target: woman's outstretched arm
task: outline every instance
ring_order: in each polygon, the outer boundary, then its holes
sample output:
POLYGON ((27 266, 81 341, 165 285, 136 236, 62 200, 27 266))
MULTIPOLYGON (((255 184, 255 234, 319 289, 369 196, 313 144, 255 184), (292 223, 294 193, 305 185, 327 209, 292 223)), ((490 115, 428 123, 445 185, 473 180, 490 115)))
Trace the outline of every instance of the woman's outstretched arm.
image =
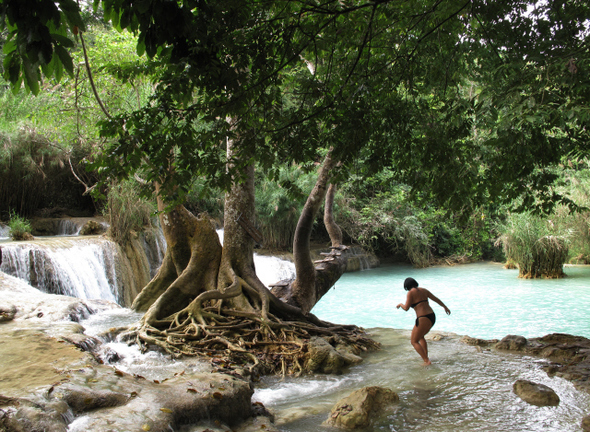
POLYGON ((429 291, 427 289, 426 291, 428 295, 428 298, 432 300, 438 304, 442 307, 443 307, 448 316, 449 314, 450 316, 451 312, 449 308, 439 299, 429 291))

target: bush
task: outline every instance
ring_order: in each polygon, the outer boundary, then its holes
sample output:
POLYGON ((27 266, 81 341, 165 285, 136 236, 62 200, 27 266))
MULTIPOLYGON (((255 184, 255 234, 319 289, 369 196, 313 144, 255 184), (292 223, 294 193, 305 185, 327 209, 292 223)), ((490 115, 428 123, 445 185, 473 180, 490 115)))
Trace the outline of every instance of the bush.
POLYGON ((502 234, 498 239, 497 243, 502 245, 507 259, 512 262, 516 263, 519 269, 519 277, 528 278, 555 278, 563 276, 563 264, 567 261, 570 232, 560 232, 560 228, 554 221, 529 213, 510 215, 505 223, 499 224, 498 229, 502 234))
POLYGON ((12 239, 16 241, 22 240, 26 240, 32 238, 31 234, 32 228, 30 222, 26 219, 18 215, 11 209, 10 216, 10 220, 8 224, 9 230, 9 234, 12 239))

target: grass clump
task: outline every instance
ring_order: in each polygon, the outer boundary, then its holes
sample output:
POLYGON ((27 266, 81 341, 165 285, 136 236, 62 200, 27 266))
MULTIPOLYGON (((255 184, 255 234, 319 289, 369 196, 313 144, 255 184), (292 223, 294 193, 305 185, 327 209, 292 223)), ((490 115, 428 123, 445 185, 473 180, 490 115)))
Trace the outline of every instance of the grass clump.
POLYGON ((552 220, 529 213, 511 214, 504 223, 499 226, 499 231, 503 234, 498 238, 497 243, 502 245, 507 260, 516 264, 519 269, 519 278, 555 278, 564 277, 563 264, 567 261, 569 250, 569 231, 561 232, 559 225, 552 220))
POLYGON ((32 228, 30 223, 27 219, 17 215, 15 211, 11 209, 10 214, 10 220, 8 223, 9 230, 9 234, 12 239, 16 241, 24 240, 28 240, 32 238, 31 232, 32 228))

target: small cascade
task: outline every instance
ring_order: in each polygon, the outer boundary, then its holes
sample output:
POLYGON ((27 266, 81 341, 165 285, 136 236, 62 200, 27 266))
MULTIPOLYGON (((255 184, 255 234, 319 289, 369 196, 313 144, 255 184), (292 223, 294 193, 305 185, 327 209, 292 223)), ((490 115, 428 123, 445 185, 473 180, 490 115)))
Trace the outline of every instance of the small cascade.
POLYGON ((369 255, 363 248, 356 246, 352 246, 346 251, 347 259, 348 259, 346 272, 366 270, 375 267, 379 265, 379 260, 373 255, 369 255))
POLYGON ((161 231, 156 230, 153 234, 140 236, 132 240, 123 248, 116 243, 102 237, 69 237, 43 238, 28 242, 8 242, 2 244, 2 262, 0 270, 7 274, 14 276, 47 293, 60 294, 86 299, 101 299, 113 301, 124 306, 129 306, 135 297, 157 271, 161 263, 166 246, 161 231))
POLYGON ((167 246, 165 238, 162 230, 158 223, 158 228, 147 234, 142 236, 141 239, 142 246, 145 252, 150 268, 150 279, 154 277, 158 270, 163 260, 167 246))
POLYGON ((269 286, 277 282, 284 280, 295 279, 295 265, 290 261, 282 259, 277 257, 254 254, 254 263, 257 276, 265 286, 269 286))
POLYGON ((10 230, 8 226, 3 224, 0 224, 0 239, 8 239, 10 230))
POLYGON ((18 243, 8 243, 3 245, 2 250, 3 258, 0 270, 6 273, 27 281, 30 285, 48 293, 61 294, 86 299, 103 299, 117 302, 117 294, 118 290, 114 259, 116 246, 111 242, 103 240, 99 241, 90 239, 73 241, 68 239, 52 239, 45 241, 18 243))
POLYGON ((57 229, 56 236, 69 236, 78 235, 83 227, 83 223, 78 222, 80 221, 75 221, 71 219, 60 219, 57 224, 57 229))

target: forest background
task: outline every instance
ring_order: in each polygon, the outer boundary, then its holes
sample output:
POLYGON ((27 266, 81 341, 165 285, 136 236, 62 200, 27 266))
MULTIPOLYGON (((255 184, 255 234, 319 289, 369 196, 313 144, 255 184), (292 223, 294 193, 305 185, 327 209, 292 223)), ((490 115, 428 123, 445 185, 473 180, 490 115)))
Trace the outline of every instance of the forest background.
MULTIPOLYGON (((89 7, 82 11, 87 30, 85 36, 90 76, 80 42, 71 47, 74 74, 44 80, 40 93, 13 92, 9 82, 0 78, 0 219, 14 225, 32 217, 104 214, 110 222, 112 238, 124 243, 129 233, 151 227, 156 209, 154 200, 147 196, 140 176, 120 181, 112 178, 105 182, 100 169, 91 165, 109 138, 102 137, 97 122, 105 116, 93 91, 112 113, 131 112, 147 105, 158 84, 157 63, 136 54, 137 36, 118 31, 105 21, 101 10, 94 11, 89 7)), ((501 199, 492 196, 486 203, 467 202, 459 207, 440 200, 427 189, 401 182, 394 166, 384 166, 377 170, 366 169, 374 155, 361 156, 342 178, 335 205, 336 218, 343 230, 346 243, 357 243, 386 260, 408 261, 419 267, 445 261, 504 260, 506 252, 518 261, 542 239, 554 238, 563 255, 563 262, 590 263, 590 176, 590 164, 585 152, 573 151, 559 157, 559 162, 537 168, 551 178, 552 199, 506 195, 501 199), (524 250, 516 253, 517 246, 524 250)), ((292 163, 270 173, 261 167, 256 170, 256 224, 263 235, 265 248, 278 251, 290 250, 298 219, 317 174, 316 165, 292 163)), ((185 195, 185 206, 195 214, 206 211, 222 226, 224 190, 207 186, 202 178, 196 177, 185 195)), ((558 107, 546 108, 522 86, 519 98, 510 105, 525 120, 510 127, 526 129, 532 123, 541 128, 550 126, 550 109, 564 110, 566 103, 558 107)), ((573 80, 588 81, 588 46, 578 59, 554 59, 554 65, 573 80)), ((570 104, 569 121, 588 123, 588 108, 578 101, 570 104)), ((552 81, 545 85, 565 101, 572 89, 567 82, 552 81)), ((461 188, 462 176, 457 172, 439 181, 445 189, 461 188)), ((327 244, 329 240, 322 220, 314 224, 313 241, 327 244)), ((465 72, 461 92, 471 95, 479 94, 478 85, 465 72)), ((472 137, 492 132, 474 127, 470 133, 472 137)), ((8 36, 6 28, 0 36, 3 46, 8 36)), ((521 157, 515 147, 511 158, 521 157)), ((480 104, 485 104, 485 95, 480 95, 480 104)))

